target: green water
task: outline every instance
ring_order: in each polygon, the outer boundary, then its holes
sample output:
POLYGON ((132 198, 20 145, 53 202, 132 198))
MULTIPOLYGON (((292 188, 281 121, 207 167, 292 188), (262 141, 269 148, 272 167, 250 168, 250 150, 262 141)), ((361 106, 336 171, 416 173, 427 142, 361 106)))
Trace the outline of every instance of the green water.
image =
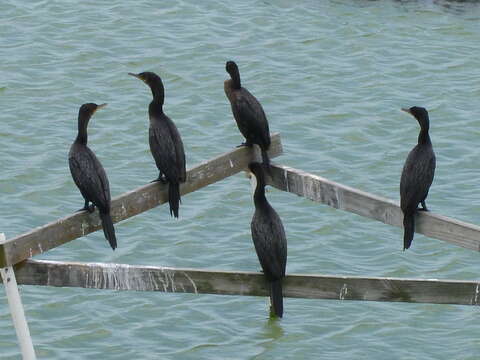
MULTIPOLYGON (((480 67, 480 4, 475 2, 409 1, 199 1, 64 2, 7 0, 0 3, 0 145, 0 231, 11 237, 70 213, 84 204, 68 170, 67 152, 76 134, 77 107, 86 102, 108 103, 109 107, 97 113, 89 125, 89 143, 108 172, 113 197, 145 184, 157 175, 147 144, 149 89, 126 73, 153 70, 162 76, 166 89, 165 112, 175 121, 184 140, 188 168, 229 150, 242 141, 223 90, 225 60, 234 59, 239 65, 244 85, 263 103, 272 131, 282 133, 285 153, 275 161, 398 201, 398 183, 404 159, 416 142, 419 125, 399 108, 418 104, 430 110, 432 140, 437 156, 437 172, 427 203, 432 211, 480 225, 479 164, 480 117, 478 71, 480 67)), ((478 312, 474 307, 285 299, 285 318, 279 322, 268 321, 266 299, 247 297, 121 292, 22 286, 21 293, 39 359, 306 359, 477 359, 480 350, 478 312)), ((94 233, 38 257, 45 259, 258 271, 259 267, 248 228, 253 213, 249 182, 242 173, 184 197, 178 221, 172 220, 165 205, 116 225, 119 248, 113 253, 101 233, 94 233)), ((417 235, 410 251, 402 252, 402 230, 271 189, 267 196, 283 220, 289 243, 287 272, 478 280, 480 258, 477 253, 417 235)), ((0 291, 0 359, 19 359, 18 349, 4 293, 0 291)))

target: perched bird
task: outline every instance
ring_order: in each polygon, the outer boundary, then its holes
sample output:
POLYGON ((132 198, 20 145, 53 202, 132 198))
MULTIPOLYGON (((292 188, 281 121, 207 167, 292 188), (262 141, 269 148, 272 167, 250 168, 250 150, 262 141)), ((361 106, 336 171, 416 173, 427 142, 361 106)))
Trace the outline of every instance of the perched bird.
POLYGON ((404 165, 401 177, 400 186, 401 209, 404 215, 403 223, 404 227, 404 250, 409 248, 413 240, 415 228, 415 214, 419 204, 421 203, 423 211, 428 211, 425 202, 430 187, 433 181, 436 164, 436 160, 429 134, 429 118, 427 110, 422 107, 415 106, 408 109, 402 108, 402 110, 410 114, 416 118, 421 128, 418 138, 418 143, 411 151, 408 156, 404 165))
POLYGON ((170 186, 168 191, 170 210, 170 214, 178 219, 179 205, 181 201, 179 185, 186 181, 186 166, 184 149, 182 140, 177 128, 172 120, 163 112, 164 96, 164 87, 161 78, 156 74, 152 72, 143 72, 138 74, 129 73, 129 75, 136 77, 146 83, 152 91, 153 99, 149 105, 149 117, 150 121, 149 134, 149 143, 151 152, 159 172, 159 176, 155 181, 167 182, 170 186))
POLYGON ((80 108, 78 118, 78 134, 70 149, 69 156, 69 165, 71 174, 85 201, 84 207, 80 211, 85 210, 93 213, 95 205, 98 208, 105 237, 108 241, 113 250, 117 247, 117 242, 114 228, 110 213, 110 205, 111 201, 109 183, 106 173, 100 162, 95 155, 87 145, 87 129, 88 123, 93 114, 99 109, 105 107, 107 104, 98 105, 93 103, 85 103, 80 108), (89 206, 90 201, 93 205, 89 206))
POLYGON ((261 150, 263 163, 268 171, 270 163, 267 152, 270 146, 271 141, 270 137, 268 121, 261 105, 258 101, 248 90, 241 86, 239 70, 237 64, 233 61, 226 62, 226 70, 232 78, 224 81, 224 91, 231 104, 231 108, 238 127, 241 133, 245 138, 246 142, 242 144, 250 147, 254 144, 257 144, 261 150))
POLYGON ((265 187, 266 185, 264 171, 260 163, 253 162, 249 164, 249 168, 255 177, 257 183, 254 194, 254 199, 255 211, 251 223, 251 231, 253 241, 259 261, 266 279, 271 287, 270 296, 272 307, 272 313, 279 317, 283 317, 283 305, 282 280, 285 276, 287 256, 287 241, 282 221, 276 212, 269 204, 265 196, 265 187))

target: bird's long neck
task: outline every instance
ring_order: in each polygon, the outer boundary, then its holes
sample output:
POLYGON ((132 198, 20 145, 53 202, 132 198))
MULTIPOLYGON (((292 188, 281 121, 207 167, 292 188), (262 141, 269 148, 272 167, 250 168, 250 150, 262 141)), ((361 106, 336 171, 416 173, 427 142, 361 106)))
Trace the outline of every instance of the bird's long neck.
POLYGON ((256 176, 257 185, 256 186, 254 193, 254 203, 256 207, 266 206, 264 205, 268 204, 267 200, 265 196, 265 185, 266 187, 265 179, 261 176, 256 176))
POLYGON ((89 122, 89 117, 87 117, 79 116, 78 123, 78 133, 75 142, 81 144, 86 145, 88 140, 87 130, 88 120, 89 122))
POLYGON ((239 89, 241 88, 241 84, 240 75, 238 69, 233 69, 231 73, 230 74, 232 81, 232 87, 235 89, 239 89))
POLYGON ((158 102, 154 99, 149 105, 149 115, 150 123, 153 124, 164 119, 164 116, 162 104, 158 102))
POLYGON ((149 83, 153 97, 153 102, 158 106, 163 107, 164 101, 164 87, 162 82, 161 79, 157 79, 154 83, 150 84, 149 83))
POLYGON ((427 121, 421 123, 421 129, 418 138, 418 144, 431 144, 431 140, 429 134, 429 122, 427 118, 427 121))

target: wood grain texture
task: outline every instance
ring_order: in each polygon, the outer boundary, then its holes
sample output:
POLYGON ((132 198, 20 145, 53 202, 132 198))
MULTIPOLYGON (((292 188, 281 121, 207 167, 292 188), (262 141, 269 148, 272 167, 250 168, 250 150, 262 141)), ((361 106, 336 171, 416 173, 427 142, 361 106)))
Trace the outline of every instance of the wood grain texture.
MULTIPOLYGON (((369 193, 334 182, 322 177, 289 167, 280 165, 272 165, 272 176, 269 180, 269 184, 281 190, 289 192, 332 207, 350 212, 388 224, 398 227, 402 226, 403 215, 398 203, 369 193)), ((463 222, 430 212, 418 212, 416 219, 416 232, 460 246, 471 250, 480 251, 480 226, 463 222)), ((403 243, 403 237, 399 234, 399 243, 403 243)))
MULTIPOLYGON (((97 210, 90 214, 85 211, 75 213, 10 239, 0 244, 0 267, 10 266, 38 254, 42 253, 87 234, 100 229, 101 225, 97 210)), ((259 148, 240 147, 194 167, 187 171, 187 181, 180 186, 181 195, 187 194, 235 174, 245 169, 250 161, 254 159, 258 161, 261 157, 259 148)), ((151 209, 168 201, 168 189, 166 185, 157 182, 148 184, 112 199, 111 210, 112 221, 115 223, 151 209)), ((268 152, 271 158, 278 156, 282 153, 282 146, 279 133, 271 136, 272 143, 268 152)), ((119 247, 123 239, 119 236, 119 247)), ((79 202, 81 198, 79 194, 79 202)))
MULTIPOLYGON (((117 264, 63 262, 37 260, 28 260, 15 266, 18 284, 63 287, 75 287, 110 290, 154 291, 183 293, 258 296, 269 296, 262 273, 205 270, 182 268, 170 268, 150 266, 140 266, 117 264)), ((283 285, 284 297, 316 299, 351 300, 470 305, 478 305, 480 300, 479 294, 480 282, 430 279, 426 280, 394 278, 291 274, 286 276, 283 285)))

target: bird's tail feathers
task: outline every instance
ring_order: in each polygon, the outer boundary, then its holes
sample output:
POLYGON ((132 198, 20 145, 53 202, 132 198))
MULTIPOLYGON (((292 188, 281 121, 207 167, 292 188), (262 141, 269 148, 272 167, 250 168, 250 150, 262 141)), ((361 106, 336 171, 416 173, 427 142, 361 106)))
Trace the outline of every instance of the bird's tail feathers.
POLYGON ((403 221, 404 229, 404 250, 409 249, 413 240, 415 228, 415 214, 405 214, 404 217, 403 221))
POLYGON ((100 212, 100 217, 105 237, 109 243, 113 250, 115 250, 117 246, 117 242, 114 228, 110 213, 109 212, 105 213, 100 212))
POLYGON ((271 298, 271 312, 272 314, 281 318, 283 315, 283 302, 282 283, 282 279, 279 279, 272 282, 271 283, 270 300, 271 298))
POLYGON ((179 189, 180 185, 179 183, 170 183, 169 186, 169 199, 170 211, 170 215, 172 215, 172 213, 175 218, 178 218, 179 210, 179 203, 181 202, 180 191, 179 189))

